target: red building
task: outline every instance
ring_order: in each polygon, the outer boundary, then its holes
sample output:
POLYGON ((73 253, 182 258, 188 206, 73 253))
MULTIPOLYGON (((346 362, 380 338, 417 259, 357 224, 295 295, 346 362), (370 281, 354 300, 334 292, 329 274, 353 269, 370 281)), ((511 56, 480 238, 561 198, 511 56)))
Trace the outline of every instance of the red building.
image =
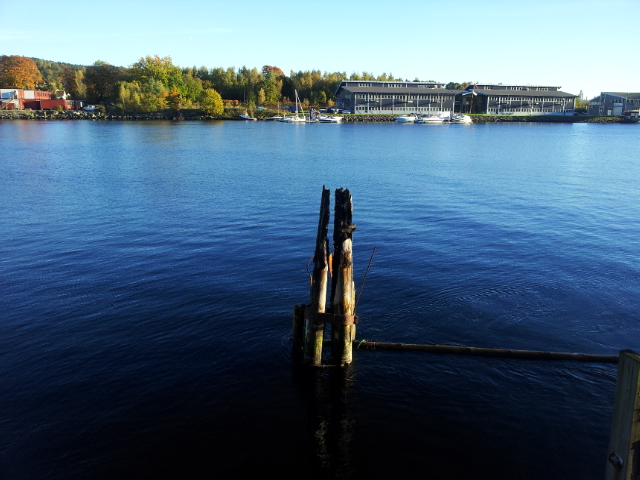
POLYGON ((0 89, 0 109, 22 109, 45 110, 52 110, 59 106, 66 110, 78 110, 82 108, 82 102, 74 100, 57 100, 53 98, 53 93, 46 91, 30 90, 16 89, 0 89))

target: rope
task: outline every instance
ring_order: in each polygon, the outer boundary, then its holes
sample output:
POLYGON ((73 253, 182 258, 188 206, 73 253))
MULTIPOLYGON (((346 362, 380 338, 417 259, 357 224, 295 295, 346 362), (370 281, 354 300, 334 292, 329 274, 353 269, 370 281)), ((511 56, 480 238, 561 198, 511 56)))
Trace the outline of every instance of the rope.
POLYGON ((364 285, 366 279, 373 259, 375 252, 377 247, 375 245, 372 250, 372 253, 366 269, 358 295, 355 303, 354 310, 355 312, 355 308, 356 308, 360 298, 364 285))

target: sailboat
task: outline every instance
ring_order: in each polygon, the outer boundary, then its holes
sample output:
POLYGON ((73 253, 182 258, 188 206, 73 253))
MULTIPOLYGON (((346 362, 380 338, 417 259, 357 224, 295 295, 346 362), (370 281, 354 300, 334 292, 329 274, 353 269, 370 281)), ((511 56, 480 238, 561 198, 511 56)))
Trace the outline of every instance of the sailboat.
MULTIPOLYGON (((283 117, 279 115, 275 115, 267 118, 264 119, 267 121, 281 121, 283 117)), ((280 103, 278 100, 277 105, 277 112, 280 112, 280 103)))
POLYGON ((296 89, 295 91, 296 111, 295 115, 284 115, 280 122, 287 123, 305 123, 306 121, 304 116, 304 112, 302 109, 297 91, 296 89), (300 112, 302 112, 302 116, 300 116, 300 112))

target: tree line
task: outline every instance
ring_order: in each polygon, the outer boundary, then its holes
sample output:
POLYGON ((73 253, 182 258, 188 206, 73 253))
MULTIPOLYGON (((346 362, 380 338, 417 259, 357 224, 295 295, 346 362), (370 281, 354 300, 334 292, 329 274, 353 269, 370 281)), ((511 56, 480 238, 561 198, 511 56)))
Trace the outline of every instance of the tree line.
MULTIPOLYGON (((101 60, 86 66, 44 60, 36 58, 3 55, 0 59, 0 88, 20 88, 53 91, 65 91, 71 98, 118 108, 126 112, 151 112, 194 108, 201 109, 212 115, 221 115, 225 103, 241 104, 248 108, 258 105, 274 106, 278 103, 286 104, 295 102, 295 90, 304 104, 329 107, 335 104, 335 93, 340 83, 345 80, 403 81, 389 74, 374 75, 370 73, 322 72, 318 70, 291 72, 287 76, 279 67, 266 65, 260 69, 243 67, 215 68, 200 67, 182 68, 173 64, 171 57, 150 56, 142 57, 130 67, 117 67, 101 60)), ((446 88, 465 88, 470 82, 458 83, 450 82, 446 88)))

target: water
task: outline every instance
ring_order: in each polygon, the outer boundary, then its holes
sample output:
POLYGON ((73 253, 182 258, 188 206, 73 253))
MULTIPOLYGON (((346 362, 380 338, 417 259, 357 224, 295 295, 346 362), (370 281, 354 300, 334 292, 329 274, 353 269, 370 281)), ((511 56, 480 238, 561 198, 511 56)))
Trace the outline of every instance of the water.
POLYGON ((608 354, 627 348, 638 350, 640 287, 639 245, 640 231, 640 132, 634 125, 287 125, 258 122, 6 122, 0 123, 0 431, 0 477, 9 479, 126 478, 246 478, 265 474, 287 478, 360 478, 597 479, 604 473, 616 374, 616 365, 526 361, 386 352, 356 352, 354 367, 343 373, 327 370, 309 376, 290 365, 291 306, 308 301, 307 261, 313 252, 322 186, 349 188, 353 196, 355 274, 359 284, 374 245, 378 248, 359 303, 358 339, 608 354))

